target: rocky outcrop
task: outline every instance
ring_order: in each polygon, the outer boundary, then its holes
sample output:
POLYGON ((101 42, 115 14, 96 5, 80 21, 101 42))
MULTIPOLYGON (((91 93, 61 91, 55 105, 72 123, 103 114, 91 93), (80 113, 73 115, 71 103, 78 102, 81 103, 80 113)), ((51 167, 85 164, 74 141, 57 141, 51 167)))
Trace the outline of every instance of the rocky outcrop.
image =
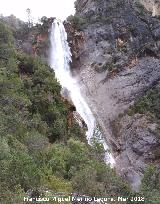
MULTIPOLYGON (((160 21, 134 2, 125 0, 80 0, 76 2, 76 17, 82 20, 78 22, 83 22, 83 27, 79 23, 79 32, 84 39, 79 43, 74 43, 75 39, 75 33, 68 30, 69 36, 69 41, 72 48, 76 53, 73 53, 74 58, 72 66, 73 73, 77 73, 82 92, 86 97, 91 108, 94 113, 113 152, 115 156, 117 172, 128 180, 132 185, 135 190, 137 190, 146 164, 152 162, 152 156, 151 149, 160 147, 159 142, 154 133, 156 125, 149 122, 145 115, 138 115, 128 116, 126 112, 130 106, 133 106, 136 101, 141 97, 152 87, 157 84, 160 79, 160 21), (115 128, 114 124, 118 123, 120 114, 124 116, 120 123, 122 127, 115 132, 115 128)), ((159 162, 159 156, 154 159, 159 162)))
POLYGON ((117 164, 117 170, 119 173, 121 175, 126 179, 132 184, 133 189, 137 190, 137 186, 141 185, 140 184, 141 177, 146 166, 146 164, 151 163, 158 163, 160 158, 160 150, 159 152, 160 143, 159 139, 156 135, 155 132, 156 133, 157 124, 152 122, 144 115, 138 114, 136 114, 132 116, 125 115, 117 121, 112 123, 112 127, 114 128, 114 133, 118 143, 120 147, 118 151, 117 152, 116 160, 117 164))
POLYGON ((148 10, 152 12, 153 16, 160 15, 160 1, 158 0, 139 0, 142 5, 148 10))
MULTIPOLYGON (((81 56, 80 51, 81 53, 81 48, 84 44, 84 33, 81 31, 77 31, 75 27, 74 27, 72 23, 66 22, 64 22, 65 29, 68 35, 67 38, 68 36, 68 41, 71 49, 72 57, 72 62, 71 67, 79 67, 79 59, 78 61, 80 54, 81 56)), ((74 69, 73 70, 74 72, 74 69)))
POLYGON ((38 22, 35 26, 29 27, 26 24, 24 28, 23 27, 18 30, 17 33, 17 39, 16 41, 17 49, 25 53, 35 56, 40 56, 41 58, 44 62, 48 62, 49 55, 50 49, 50 43, 49 38, 51 25, 55 18, 52 18, 42 17, 41 22, 41 24, 38 24, 38 22), (25 33, 25 35, 22 34, 25 33))

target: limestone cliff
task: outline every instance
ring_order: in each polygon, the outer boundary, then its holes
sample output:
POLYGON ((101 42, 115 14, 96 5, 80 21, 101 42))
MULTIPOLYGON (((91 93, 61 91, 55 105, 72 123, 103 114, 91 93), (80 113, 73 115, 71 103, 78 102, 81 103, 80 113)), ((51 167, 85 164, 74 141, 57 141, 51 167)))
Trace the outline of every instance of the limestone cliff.
POLYGON ((160 145, 159 134, 157 131, 158 122, 150 118, 145 111, 143 113, 135 112, 129 115, 129 110, 144 96, 154 87, 157 87, 160 79, 160 20, 152 15, 136 1, 122 0, 77 0, 75 4, 76 8, 76 15, 69 18, 70 24, 66 27, 68 30, 68 39, 72 49, 73 57, 72 69, 74 74, 77 74, 82 91, 86 98, 99 123, 116 159, 116 164, 117 172, 130 182, 135 190, 138 187, 146 165, 151 163, 158 164, 160 160, 160 155, 154 152, 159 149, 160 145))
POLYGON ((158 0, 139 0, 142 5, 145 6, 146 9, 152 12, 153 16, 160 15, 160 1, 158 0))

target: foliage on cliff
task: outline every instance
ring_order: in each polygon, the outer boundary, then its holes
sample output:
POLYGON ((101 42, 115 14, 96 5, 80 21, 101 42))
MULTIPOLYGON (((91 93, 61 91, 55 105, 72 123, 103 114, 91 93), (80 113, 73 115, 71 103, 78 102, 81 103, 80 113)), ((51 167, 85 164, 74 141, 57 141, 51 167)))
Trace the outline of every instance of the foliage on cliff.
POLYGON ((144 114, 148 112, 149 113, 153 116, 158 120, 160 119, 160 106, 159 108, 160 100, 160 86, 158 83, 158 85, 153 87, 148 91, 147 92, 141 99, 139 99, 131 109, 131 112, 129 113, 139 113, 144 114))
POLYGON ((37 166, 39 161, 36 157, 40 154, 43 148, 47 148, 49 145, 49 141, 61 140, 62 142, 67 132, 67 121, 66 117, 68 108, 63 102, 60 95, 61 88, 55 78, 52 70, 39 59, 20 53, 15 50, 13 42, 14 42, 13 35, 7 26, 0 22, 0 45, 1 49, 0 58, 0 62, 1 78, 0 76, 1 92, 0 109, 1 115, 0 119, 1 123, 0 133, 1 137, 0 141, 1 169, 1 187, 2 197, 5 197, 13 193, 18 185, 24 190, 38 186, 43 174, 44 174, 42 168, 37 166))
POLYGON ((28 190, 32 190, 37 197, 42 189, 50 190, 53 192, 61 192, 70 193, 76 191, 79 193, 85 193, 90 196, 97 195, 110 195, 119 193, 124 195, 129 192, 127 185, 123 182, 121 178, 116 177, 114 170, 106 166, 103 161, 99 159, 102 153, 98 143, 91 147, 80 141, 81 133, 80 128, 74 122, 74 127, 68 127, 67 122, 67 115, 69 111, 69 106, 62 99, 60 93, 61 89, 60 85, 55 78, 53 71, 37 57, 33 57, 29 55, 17 51, 14 46, 15 40, 10 28, 2 22, 0 22, 0 88, 1 97, 0 102, 0 165, 1 173, 0 178, 1 182, 0 187, 1 195, 0 197, 1 203, 22 203, 23 198, 28 190), (102 180, 107 176, 111 180, 102 180))

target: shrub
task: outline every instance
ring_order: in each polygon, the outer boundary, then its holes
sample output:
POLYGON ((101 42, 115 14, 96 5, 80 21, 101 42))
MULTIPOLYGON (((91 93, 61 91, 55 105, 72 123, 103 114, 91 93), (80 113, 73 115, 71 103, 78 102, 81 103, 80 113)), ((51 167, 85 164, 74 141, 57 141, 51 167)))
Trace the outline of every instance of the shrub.
POLYGON ((92 197, 107 197, 111 196, 115 198, 117 198, 117 196, 129 197, 130 193, 131 193, 129 188, 127 184, 120 178, 116 175, 115 171, 105 164, 102 162, 92 161, 85 165, 80 171, 76 172, 76 173, 72 180, 73 186, 75 190, 79 193, 91 196, 92 197))
POLYGON ((146 95, 140 98, 130 110, 129 112, 136 113, 144 114, 148 112, 150 112, 158 121, 160 118, 160 110, 159 106, 160 102, 160 94, 159 89, 160 91, 160 87, 159 85, 155 87, 154 87, 146 93, 146 95))
POLYGON ((71 23, 75 28, 76 30, 80 31, 86 28, 87 24, 87 19, 80 17, 71 15, 71 17, 70 15, 67 19, 67 21, 71 22, 71 23))
POLYGON ((148 203, 153 204, 159 204, 160 190, 160 175, 159 168, 156 167, 152 165, 150 165, 146 168, 142 182, 141 190, 141 194, 145 197, 145 203, 148 204, 148 203))
POLYGON ((0 22, 0 44, 12 44, 13 42, 13 35, 11 31, 4 23, 0 22))

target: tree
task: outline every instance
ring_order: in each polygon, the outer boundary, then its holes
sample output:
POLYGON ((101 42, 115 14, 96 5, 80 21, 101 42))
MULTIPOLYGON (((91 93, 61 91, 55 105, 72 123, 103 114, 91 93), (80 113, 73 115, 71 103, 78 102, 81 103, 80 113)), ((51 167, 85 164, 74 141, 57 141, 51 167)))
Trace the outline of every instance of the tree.
POLYGON ((30 29, 33 25, 33 20, 31 15, 31 11, 28 7, 26 10, 28 18, 28 26, 30 29))

